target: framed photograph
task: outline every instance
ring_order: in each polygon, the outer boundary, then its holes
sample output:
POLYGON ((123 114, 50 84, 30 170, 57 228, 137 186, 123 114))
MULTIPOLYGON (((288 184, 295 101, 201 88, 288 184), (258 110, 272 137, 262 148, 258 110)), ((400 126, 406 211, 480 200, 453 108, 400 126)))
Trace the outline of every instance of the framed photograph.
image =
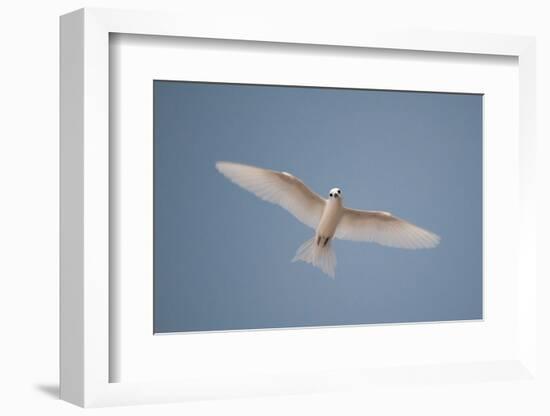
POLYGON ((190 16, 86 8, 61 17, 61 398, 84 407, 353 389, 424 383, 427 387, 450 382, 537 382, 536 344, 534 176, 535 52, 533 38, 499 35, 368 32, 354 34, 275 27, 250 21, 199 23, 190 16))

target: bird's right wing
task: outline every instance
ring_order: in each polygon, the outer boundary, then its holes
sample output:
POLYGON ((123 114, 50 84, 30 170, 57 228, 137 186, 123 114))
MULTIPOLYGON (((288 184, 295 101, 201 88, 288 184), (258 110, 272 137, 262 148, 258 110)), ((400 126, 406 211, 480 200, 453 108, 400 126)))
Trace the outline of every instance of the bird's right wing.
POLYGON ((216 167, 220 173, 236 184, 262 199, 280 206, 287 210, 300 221, 311 228, 316 229, 320 220, 326 202, 318 195, 309 189, 304 183, 294 176, 286 172, 280 172, 247 165, 230 162, 217 162, 216 167))
POLYGON ((412 249, 427 248, 432 248, 438 245, 440 240, 439 236, 386 212, 378 211, 364 211, 345 208, 344 212, 336 231, 335 238, 355 241, 374 242, 382 245, 400 248, 412 249))

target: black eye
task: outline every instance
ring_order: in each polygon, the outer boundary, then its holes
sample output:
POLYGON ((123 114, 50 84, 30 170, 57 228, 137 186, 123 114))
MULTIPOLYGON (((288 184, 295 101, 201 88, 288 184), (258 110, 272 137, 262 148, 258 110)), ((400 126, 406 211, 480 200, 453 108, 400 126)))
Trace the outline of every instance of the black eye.
POLYGON ((331 197, 334 195, 331 193, 328 195, 331 197))
POLYGON ((340 190, 337 191, 339 195, 341 192, 340 190))

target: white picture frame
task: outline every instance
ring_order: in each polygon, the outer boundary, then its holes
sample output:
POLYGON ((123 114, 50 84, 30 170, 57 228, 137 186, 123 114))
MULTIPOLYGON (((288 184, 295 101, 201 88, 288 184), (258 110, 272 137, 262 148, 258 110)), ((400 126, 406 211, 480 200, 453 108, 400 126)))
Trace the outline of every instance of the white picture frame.
POLYGON ((143 382, 176 378, 183 374, 193 378, 239 373, 241 377, 253 367, 248 377, 285 372, 317 372, 336 368, 360 366, 369 369, 396 365, 405 366, 443 362, 468 362, 506 360, 513 355, 514 328, 509 323, 515 319, 516 260, 513 240, 497 238, 501 225, 517 217, 517 194, 500 183, 513 183, 518 176, 517 151, 517 60, 510 57, 479 56, 474 59, 463 55, 430 59, 426 52, 421 53, 364 49, 340 51, 320 46, 275 45, 265 44, 259 49, 251 42, 174 38, 167 44, 163 38, 118 34, 111 37, 110 114, 114 122, 110 132, 111 154, 111 234, 110 253, 116 260, 110 271, 110 285, 118 289, 111 295, 110 325, 110 354, 118 359, 111 361, 110 376, 112 382, 143 382), (483 316, 479 321, 418 322, 405 328, 394 325, 340 326, 336 329, 323 327, 263 331, 261 335, 254 331, 211 333, 181 333, 176 336, 152 336, 153 320, 153 191, 153 100, 151 84, 156 79, 179 81, 296 85, 336 88, 349 87, 407 91, 414 90, 466 94, 482 94, 484 127, 483 137, 485 209, 483 232, 485 236, 483 292, 485 296, 483 316), (334 354, 335 340, 348 346, 345 354, 334 354), (398 354, 392 353, 391 345, 408 345, 398 354))
MULTIPOLYGON (((467 368, 480 372, 494 370, 519 381, 536 378, 536 318, 535 219, 534 154, 535 132, 535 43, 532 37, 454 33, 426 33, 365 31, 360 33, 304 32, 295 28, 279 28, 244 19, 240 22, 213 22, 207 27, 185 15, 97 9, 83 9, 64 16, 61 20, 61 340, 61 398, 81 406, 98 406, 176 401, 200 397, 229 397, 267 394, 328 391, 341 388, 347 383, 378 385, 407 377, 408 372, 397 375, 395 368, 372 371, 367 375, 344 369, 323 379, 314 374, 303 375, 287 374, 242 378, 235 386, 235 375, 227 372, 210 379, 193 378, 183 381, 112 382, 111 365, 120 358, 111 347, 114 328, 110 316, 115 307, 112 294, 117 290, 109 278, 114 266, 110 254, 110 202, 113 198, 110 175, 113 170, 110 154, 109 101, 109 37, 112 33, 287 43, 341 47, 376 48, 461 54, 503 55, 518 58, 519 71, 519 127, 518 214, 519 244, 517 250, 518 263, 517 324, 518 353, 509 359, 472 363, 432 365, 420 372, 425 379, 444 372, 443 367, 467 381, 478 381, 467 368)), ((324 336, 338 336, 327 331, 324 336)))

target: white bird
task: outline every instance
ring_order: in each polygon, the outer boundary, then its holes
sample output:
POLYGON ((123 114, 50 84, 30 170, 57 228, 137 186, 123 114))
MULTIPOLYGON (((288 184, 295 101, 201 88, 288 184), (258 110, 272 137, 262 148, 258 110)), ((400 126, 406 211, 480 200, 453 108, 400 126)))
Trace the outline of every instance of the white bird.
POLYGON ((234 183, 253 193, 260 198, 283 207, 301 222, 315 230, 315 236, 298 247, 293 261, 301 260, 317 267, 330 276, 335 277, 336 258, 331 246, 331 240, 335 238, 354 241, 373 242, 386 246, 409 249, 432 248, 439 244, 440 239, 437 235, 383 211, 363 211, 343 207, 343 196, 340 188, 333 188, 329 191, 328 198, 324 199, 308 188, 301 180, 287 172, 280 172, 242 164, 221 161, 216 163, 217 170, 234 183))

